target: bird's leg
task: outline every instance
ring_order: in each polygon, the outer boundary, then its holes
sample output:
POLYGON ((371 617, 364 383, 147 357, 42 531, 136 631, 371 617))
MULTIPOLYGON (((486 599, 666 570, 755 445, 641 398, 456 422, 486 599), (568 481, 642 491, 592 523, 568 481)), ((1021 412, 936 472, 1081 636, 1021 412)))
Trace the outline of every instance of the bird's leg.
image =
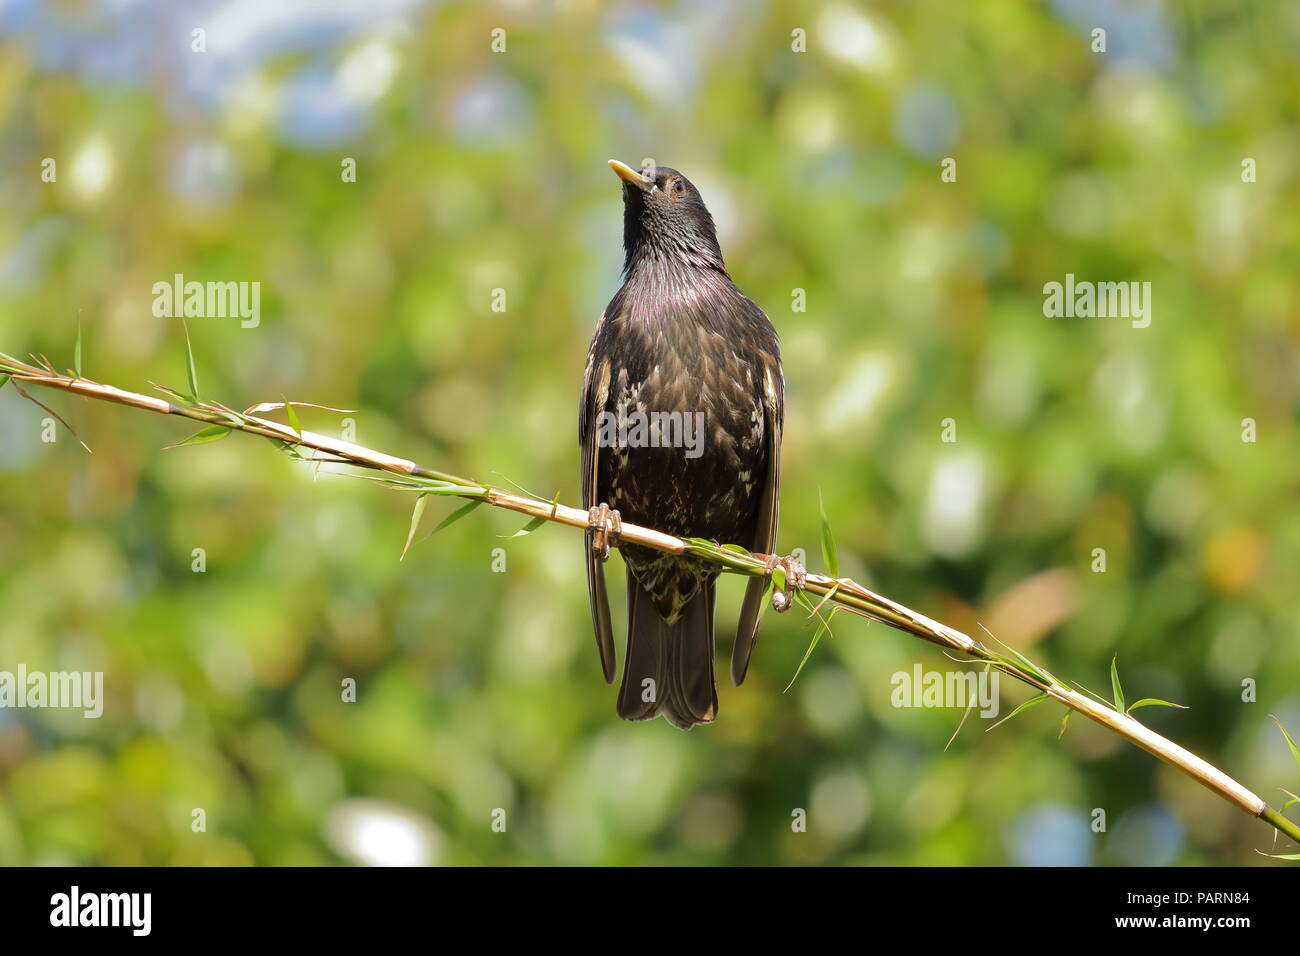
POLYGON ((596 557, 603 562, 607 560, 612 546, 618 546, 621 529, 621 517, 619 511, 610 508, 607 503, 603 502, 589 510, 589 527, 591 531, 591 548, 596 557))
POLYGON ((778 566, 784 570, 785 589, 774 589, 772 597, 772 606, 777 613, 787 611, 793 603, 793 593, 803 589, 806 584, 806 567, 791 556, 780 556, 772 553, 767 560, 767 573, 769 577, 778 566))

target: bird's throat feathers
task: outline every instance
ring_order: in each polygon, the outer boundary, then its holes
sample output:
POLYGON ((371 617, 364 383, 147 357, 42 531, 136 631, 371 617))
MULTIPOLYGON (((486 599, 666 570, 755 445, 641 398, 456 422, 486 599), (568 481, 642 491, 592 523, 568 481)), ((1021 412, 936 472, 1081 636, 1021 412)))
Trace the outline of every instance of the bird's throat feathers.
POLYGON ((629 189, 625 194, 624 247, 625 252, 624 275, 629 280, 636 277, 647 280, 657 276, 672 283, 676 276, 698 270, 727 273, 712 217, 702 205, 690 210, 665 210, 645 201, 641 195, 629 189))

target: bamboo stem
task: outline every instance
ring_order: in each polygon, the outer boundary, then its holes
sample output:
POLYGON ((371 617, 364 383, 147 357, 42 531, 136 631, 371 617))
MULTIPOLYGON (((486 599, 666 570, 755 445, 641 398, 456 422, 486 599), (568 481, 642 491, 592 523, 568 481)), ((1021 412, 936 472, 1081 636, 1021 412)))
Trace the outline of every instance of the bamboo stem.
MULTIPOLYGON (((1213 765, 1130 717, 1000 655, 960 631, 936 621, 847 579, 808 573, 805 590, 923 640, 992 665, 1085 716, 1175 768, 1234 805, 1300 842, 1300 826, 1266 805, 1264 800, 1213 765)), ((0 375, 103 401, 181 417, 272 438, 291 446, 310 448, 356 464, 439 485, 437 493, 459 495, 533 517, 583 529, 590 527, 587 511, 518 494, 426 468, 414 462, 332 437, 295 429, 272 420, 234 412, 222 405, 192 399, 178 404, 22 362, 0 353, 0 375)), ((622 540, 669 553, 705 557, 734 572, 753 576, 767 574, 769 555, 739 552, 695 539, 687 539, 624 522, 619 533, 622 540)))

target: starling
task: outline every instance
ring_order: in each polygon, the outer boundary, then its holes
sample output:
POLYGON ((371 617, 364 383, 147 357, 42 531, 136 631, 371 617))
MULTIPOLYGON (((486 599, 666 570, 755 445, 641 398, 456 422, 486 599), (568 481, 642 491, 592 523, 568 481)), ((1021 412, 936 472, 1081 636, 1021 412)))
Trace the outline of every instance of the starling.
MULTIPOLYGON (((606 683, 613 683, 616 659, 602 565, 619 519, 680 536, 698 537, 766 553, 773 551, 777 529, 779 461, 783 415, 783 377, 776 332, 764 312, 735 286, 724 264, 713 221, 697 189, 678 170, 652 165, 638 171, 612 159, 609 164, 623 182, 625 256, 622 285, 600 318, 588 351, 580 409, 583 502, 593 515, 586 556, 590 606, 606 683)), ((627 575, 628 627, 626 656, 616 711, 625 720, 647 720, 660 715, 683 730, 716 719, 717 699, 713 668, 716 565, 620 542, 627 575)), ((730 670, 737 686, 744 680, 756 637, 766 581, 756 576, 749 581, 736 633, 730 670)))

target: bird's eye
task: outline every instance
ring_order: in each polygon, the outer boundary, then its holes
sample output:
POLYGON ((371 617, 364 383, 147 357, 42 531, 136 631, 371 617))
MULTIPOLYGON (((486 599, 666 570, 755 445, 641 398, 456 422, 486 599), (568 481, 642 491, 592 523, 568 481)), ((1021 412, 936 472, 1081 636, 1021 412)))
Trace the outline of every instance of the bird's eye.
POLYGON ((683 181, 679 179, 675 179, 673 182, 672 187, 673 192, 677 194, 681 194, 685 192, 685 186, 683 181))

